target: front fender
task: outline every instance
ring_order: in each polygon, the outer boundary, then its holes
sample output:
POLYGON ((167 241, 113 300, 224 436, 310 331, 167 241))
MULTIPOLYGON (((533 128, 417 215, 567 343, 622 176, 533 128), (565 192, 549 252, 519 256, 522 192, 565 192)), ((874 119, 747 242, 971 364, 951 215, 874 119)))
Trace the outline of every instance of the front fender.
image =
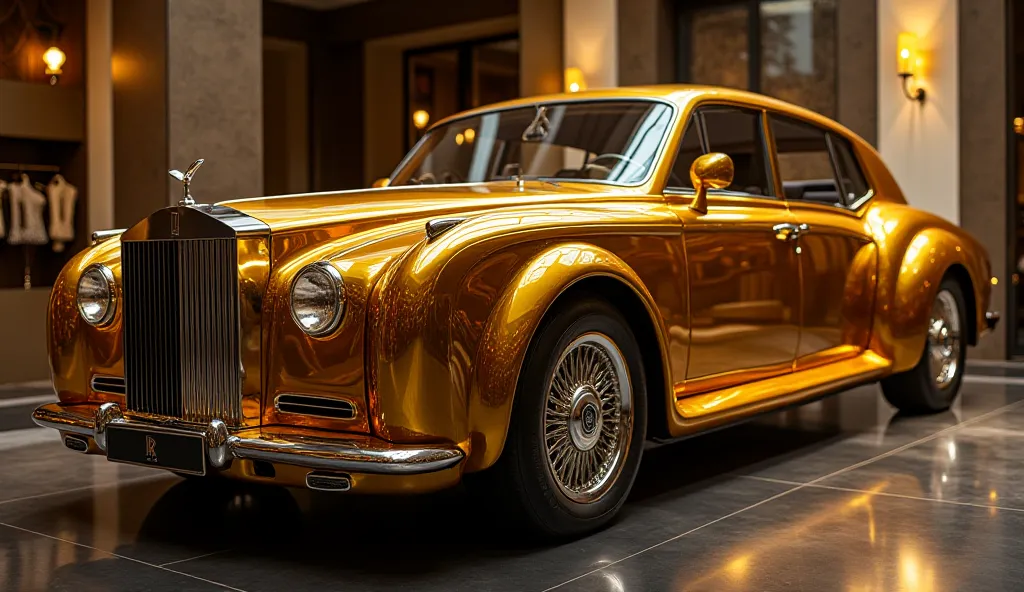
MULTIPOLYGON (((610 277, 628 286, 644 303, 651 318, 658 318, 653 298, 640 278, 624 261, 611 252, 592 244, 573 242, 547 248, 533 257, 518 272, 498 300, 486 323, 478 349, 478 356, 471 370, 472 381, 469 387, 469 427, 472 453, 467 462, 466 471, 480 470, 494 464, 500 455, 507 435, 515 391, 528 347, 546 313, 558 297, 573 285, 583 279, 596 276, 610 277)), ((662 352, 666 352, 663 326, 656 322, 656 329, 662 352)))
POLYGON ((526 208, 490 213, 466 221, 439 237, 415 245, 386 271, 372 297, 368 324, 371 346, 368 353, 370 415, 374 432, 391 441, 410 442, 448 441, 464 447, 469 454, 468 470, 476 470, 492 463, 501 454, 518 373, 532 334, 550 303, 576 280, 598 274, 615 277, 632 287, 654 311, 651 298, 643 283, 615 253, 617 249, 654 250, 643 241, 656 241, 663 252, 678 238, 679 219, 660 204, 635 202, 561 208, 526 208))

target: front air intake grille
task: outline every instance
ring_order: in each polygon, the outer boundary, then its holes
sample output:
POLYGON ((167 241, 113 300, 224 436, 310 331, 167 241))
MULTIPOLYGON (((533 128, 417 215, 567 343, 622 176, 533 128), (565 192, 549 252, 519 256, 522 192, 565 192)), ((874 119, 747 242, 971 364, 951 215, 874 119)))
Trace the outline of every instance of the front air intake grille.
POLYGON ((351 419, 355 417, 355 406, 347 400, 315 396, 291 394, 282 394, 276 398, 275 403, 277 410, 284 413, 300 414, 339 419, 351 419))
POLYGON ((235 239, 214 239, 122 241, 122 263, 126 403, 128 410, 200 422, 218 418, 232 426, 241 422, 237 251, 235 239))
POLYGON ((125 395, 125 381, 123 377, 118 377, 98 375, 94 375, 91 382, 92 390, 96 392, 121 395, 125 395))

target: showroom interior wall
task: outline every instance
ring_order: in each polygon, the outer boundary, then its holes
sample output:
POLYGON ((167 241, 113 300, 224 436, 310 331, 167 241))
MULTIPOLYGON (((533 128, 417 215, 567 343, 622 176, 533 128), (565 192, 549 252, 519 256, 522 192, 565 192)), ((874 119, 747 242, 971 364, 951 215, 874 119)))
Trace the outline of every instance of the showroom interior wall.
POLYGON ((957 0, 878 0, 878 149, 911 205, 933 212, 955 223, 959 223, 959 120, 958 50, 959 38, 957 0), (904 96, 897 70, 897 36, 905 32, 917 35, 921 57, 920 74, 909 80, 911 87, 923 87, 927 94, 924 102, 911 101, 904 96))
POLYGON ((1008 225, 1008 215, 1010 170, 1007 153, 1007 139, 1013 134, 1009 119, 1007 100, 1008 81, 1007 57, 1006 4, 1005 0, 965 0, 960 3, 959 21, 960 173, 959 188, 961 225, 975 236, 987 249, 994 274, 1002 281, 992 289, 992 310, 1001 311, 1004 317, 998 328, 969 351, 972 356, 1003 359, 1007 354, 1008 335, 1012 334, 1008 314, 1007 292, 1010 288, 1008 225))

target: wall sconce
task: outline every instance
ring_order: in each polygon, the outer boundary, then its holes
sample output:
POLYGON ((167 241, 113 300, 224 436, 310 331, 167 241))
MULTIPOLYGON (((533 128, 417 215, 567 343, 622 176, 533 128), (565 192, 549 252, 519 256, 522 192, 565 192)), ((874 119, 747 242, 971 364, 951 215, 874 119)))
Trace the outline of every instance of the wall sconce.
POLYGON ((417 130, 423 130, 428 124, 430 120, 430 116, 428 112, 424 110, 420 109, 413 112, 412 117, 413 123, 417 130))
POLYGON ((924 89, 919 87, 912 91, 909 88, 909 80, 917 74, 920 63, 917 47, 917 37, 909 33, 899 33, 897 41, 898 75, 902 80, 902 89, 906 97, 910 100, 924 102, 926 94, 924 89))
POLYGON ((587 89, 587 87, 582 70, 576 67, 570 67, 565 69, 564 77, 565 79, 565 91, 571 93, 579 92, 587 89))
POLYGON ((45 74, 50 75, 50 84, 55 86, 62 71, 61 67, 66 62, 66 54, 56 46, 52 46, 43 53, 43 60, 46 65, 45 74))

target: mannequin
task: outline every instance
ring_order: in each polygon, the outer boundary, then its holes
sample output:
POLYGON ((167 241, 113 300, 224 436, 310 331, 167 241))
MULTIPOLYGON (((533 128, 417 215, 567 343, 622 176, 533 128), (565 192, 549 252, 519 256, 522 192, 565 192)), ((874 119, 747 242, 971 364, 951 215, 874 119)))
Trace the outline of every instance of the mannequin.
POLYGON ((0 238, 4 238, 6 234, 2 210, 3 196, 5 191, 7 187, 7 182, 0 180, 0 238))
POLYGON ((61 174, 56 174, 46 188, 49 201, 50 223, 49 230, 50 238, 54 241, 52 247, 55 252, 62 252, 65 247, 65 242, 70 242, 74 240, 74 210, 77 197, 77 188, 66 181, 61 174))
POLYGON ((43 210, 47 202, 46 197, 33 187, 28 175, 22 173, 22 182, 8 185, 11 204, 11 225, 8 242, 13 245, 42 245, 49 242, 43 218, 43 210))

